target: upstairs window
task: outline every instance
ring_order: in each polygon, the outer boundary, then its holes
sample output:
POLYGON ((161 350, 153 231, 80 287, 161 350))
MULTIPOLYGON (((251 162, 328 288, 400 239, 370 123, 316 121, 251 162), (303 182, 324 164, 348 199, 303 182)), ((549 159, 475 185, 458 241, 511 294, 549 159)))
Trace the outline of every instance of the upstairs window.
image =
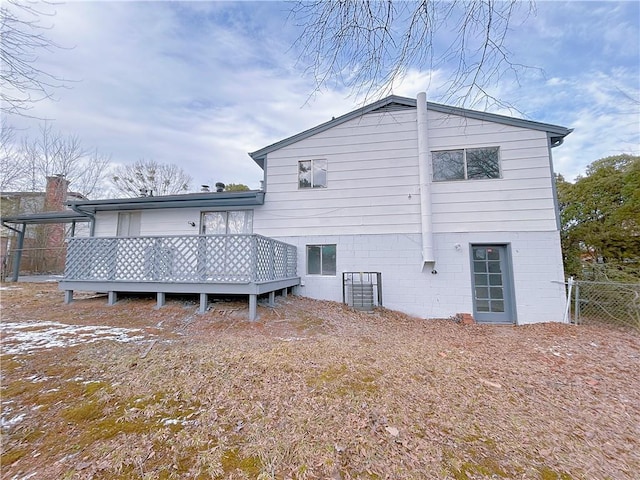
POLYGON ((304 160, 298 162, 298 180, 300 189, 315 188, 327 188, 327 160, 323 159, 314 159, 312 160, 304 160))
POLYGON ((229 211, 203 212, 202 217, 202 234, 252 234, 253 210, 240 210, 238 211, 229 211))
POLYGON ((493 179, 500 178, 499 147, 487 147, 485 148, 477 148, 432 152, 433 176, 433 181, 467 180, 480 179, 493 179))

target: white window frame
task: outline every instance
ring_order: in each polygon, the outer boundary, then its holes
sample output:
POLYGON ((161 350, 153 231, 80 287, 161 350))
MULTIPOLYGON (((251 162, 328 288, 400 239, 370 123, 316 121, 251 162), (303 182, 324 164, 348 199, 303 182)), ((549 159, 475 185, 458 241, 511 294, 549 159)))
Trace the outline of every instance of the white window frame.
POLYGON ((325 188, 327 188, 328 182, 328 161, 325 159, 318 158, 320 159, 314 159, 298 160, 298 189, 303 190, 325 188), (324 184, 316 185, 315 182, 315 177, 314 173, 316 169, 315 170, 314 165, 320 162, 324 162, 324 168, 318 167, 324 171, 324 184), (305 163, 309 163, 310 167, 310 186, 303 186, 302 183, 301 170, 301 166, 305 163))
POLYGON ((432 161, 432 178, 433 182, 461 181, 476 180, 494 180, 502 178, 501 159, 501 152, 499 146, 487 146, 481 147, 458 148, 445 150, 431 151, 432 161), (495 177, 473 177, 469 178, 468 173, 468 166, 467 153, 470 151, 475 151, 478 150, 496 150, 497 159, 498 175, 495 177), (437 179, 436 177, 435 162, 434 155, 441 153, 451 153, 454 152, 462 152, 463 162, 463 178, 457 178, 437 179))
POLYGON ((312 244, 306 245, 305 252, 306 274, 312 276, 330 276, 335 277, 337 274, 337 244, 312 244), (325 273, 323 269, 324 247, 333 247, 335 254, 334 252, 335 259, 334 257, 333 273, 325 273), (318 273, 313 273, 309 271, 309 254, 311 248, 319 248, 320 252, 320 262, 319 260, 320 272, 318 273))

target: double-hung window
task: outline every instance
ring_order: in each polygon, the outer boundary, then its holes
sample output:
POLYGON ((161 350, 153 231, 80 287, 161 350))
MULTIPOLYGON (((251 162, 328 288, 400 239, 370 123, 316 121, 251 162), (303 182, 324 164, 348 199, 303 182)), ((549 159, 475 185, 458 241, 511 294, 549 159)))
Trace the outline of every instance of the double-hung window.
POLYGON ((307 245, 306 249, 307 267, 307 275, 321 275, 332 276, 336 275, 336 244, 328 244, 326 245, 307 245))
POLYGON ((313 159, 311 160, 303 160, 298 162, 298 183, 300 189, 315 188, 327 188, 327 159, 313 159))
POLYGON ((433 178, 434 181, 466 180, 483 179, 493 179, 500 178, 500 172, 499 147, 485 147, 483 148, 474 148, 432 152, 433 178))
POLYGON ((239 210, 237 211, 225 211, 203 212, 201 226, 202 234, 252 234, 253 210, 239 210))

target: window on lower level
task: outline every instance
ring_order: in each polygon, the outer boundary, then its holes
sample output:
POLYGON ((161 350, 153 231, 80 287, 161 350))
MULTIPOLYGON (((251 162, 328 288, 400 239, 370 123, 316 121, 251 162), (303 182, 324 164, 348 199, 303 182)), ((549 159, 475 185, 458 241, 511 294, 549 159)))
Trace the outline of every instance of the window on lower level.
POLYGON ((307 275, 323 275, 332 276, 336 275, 336 244, 330 244, 328 245, 307 245, 306 249, 307 267, 307 275))
POLYGON ((321 159, 314 159, 312 160, 304 160, 298 162, 298 175, 299 187, 300 189, 313 188, 327 188, 327 160, 321 159))
POLYGON ((252 234, 253 210, 239 210, 237 211, 227 211, 203 212, 201 226, 202 234, 252 234))
POLYGON ((500 178, 499 147, 486 147, 484 148, 475 148, 432 152, 433 180, 438 181, 485 179, 493 179, 500 178))

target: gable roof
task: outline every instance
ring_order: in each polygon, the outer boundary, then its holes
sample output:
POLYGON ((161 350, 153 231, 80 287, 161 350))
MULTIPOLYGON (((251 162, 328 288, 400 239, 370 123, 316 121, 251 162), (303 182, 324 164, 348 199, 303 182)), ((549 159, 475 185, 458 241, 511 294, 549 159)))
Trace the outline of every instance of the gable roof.
MULTIPOLYGON (((270 153, 305 139, 351 120, 372 112, 385 112, 416 108, 417 104, 416 99, 392 95, 336 118, 248 154, 263 170, 266 156, 270 153)), ((427 110, 453 115, 512 126, 547 132, 553 146, 559 145, 565 137, 574 130, 560 126, 527 120, 496 114, 472 110, 435 103, 427 102, 427 110)))

